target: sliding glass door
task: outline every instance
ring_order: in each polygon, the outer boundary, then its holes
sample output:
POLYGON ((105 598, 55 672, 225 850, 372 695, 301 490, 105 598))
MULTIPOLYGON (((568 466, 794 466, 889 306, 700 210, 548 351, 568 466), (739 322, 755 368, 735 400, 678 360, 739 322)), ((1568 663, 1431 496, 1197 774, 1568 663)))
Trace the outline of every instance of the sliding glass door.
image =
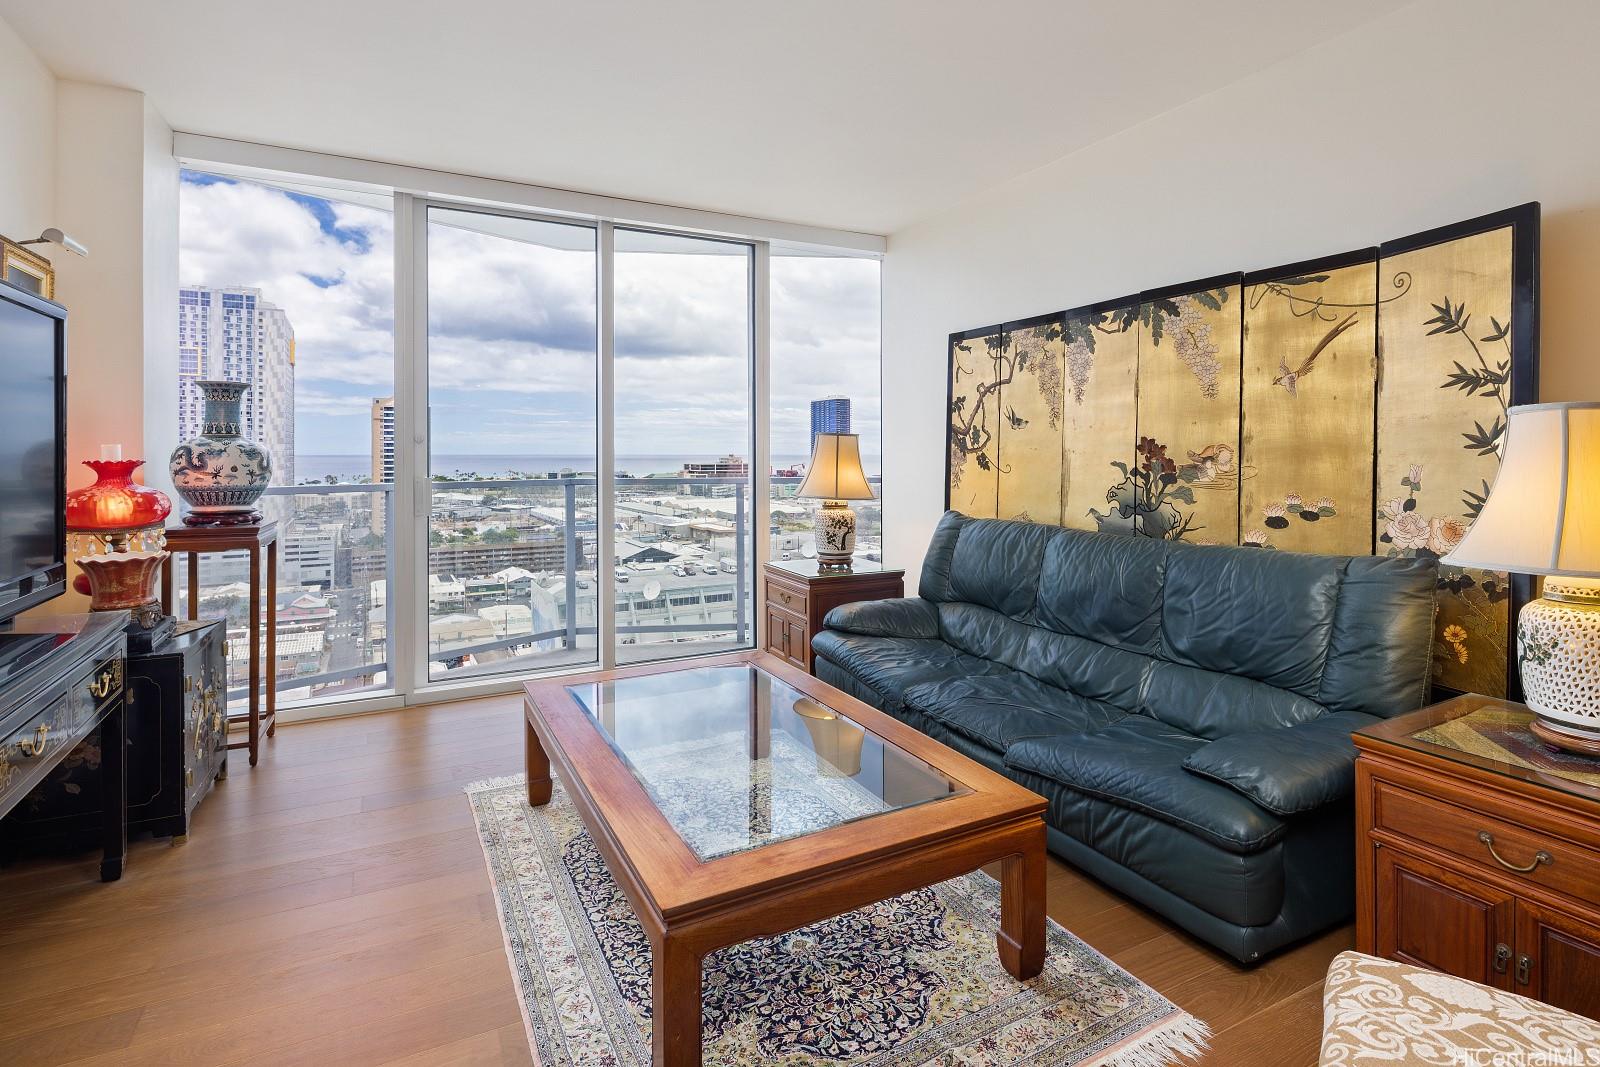
POLYGON ((602 587, 595 570, 597 537, 597 228, 510 215, 429 207, 427 214, 427 432, 425 593, 427 678, 430 682, 541 667, 592 665, 597 661, 596 614, 602 587))
POLYGON ((752 399, 754 247, 750 244, 435 205, 426 207, 426 388, 416 407, 425 412, 426 466, 416 484, 427 552, 418 554, 426 603, 420 606, 427 685, 514 671, 604 665, 749 646, 754 643, 754 429, 752 399), (601 331, 601 293, 610 293, 610 331, 601 331))
POLYGON ((620 228, 614 231, 614 326, 615 566, 613 572, 617 662, 628 662, 749 646, 753 641, 753 550, 752 291, 755 252, 750 244, 620 228))

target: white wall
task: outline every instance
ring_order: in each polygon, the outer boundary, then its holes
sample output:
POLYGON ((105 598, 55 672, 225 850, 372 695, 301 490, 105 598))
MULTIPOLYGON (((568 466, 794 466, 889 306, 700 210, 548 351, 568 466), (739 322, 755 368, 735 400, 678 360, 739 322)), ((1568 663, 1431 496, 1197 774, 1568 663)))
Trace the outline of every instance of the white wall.
MULTIPOLYGON (((80 258, 54 246, 37 246, 57 271, 56 299, 69 309, 69 489, 89 483, 93 475, 77 461, 98 456, 101 442, 122 442, 127 455, 147 458, 146 481, 170 491, 164 446, 176 421, 177 164, 172 154, 172 131, 139 92, 57 80, 4 21, 0 20, 0 219, 0 233, 18 240, 34 237, 46 226, 58 226, 90 247, 90 257, 80 258)), ((38 609, 48 613, 84 610, 87 600, 71 592, 38 609)))
POLYGON ((1594 310, 1600 279, 1600 68, 1593 45, 1600 37, 1600 5, 1586 0, 1554 0, 1514 5, 1485 0, 1423 0, 1351 33, 1325 40, 1309 51, 892 234, 884 269, 884 378, 897 386, 885 392, 886 561, 909 568, 912 587, 931 529, 942 510, 947 336, 952 332, 1230 271, 1263 268, 1362 247, 1531 200, 1543 202, 1541 399, 1600 399, 1600 335, 1594 310))
MULTIPOLYGON (((57 254, 59 296, 69 309, 69 459, 98 457, 100 443, 122 443, 126 454, 147 459, 146 483, 162 486, 167 482, 164 444, 176 422, 177 165, 171 153, 171 131, 140 92, 62 80, 57 88, 57 224, 90 247, 88 258, 57 254)), ((80 466, 71 472, 68 485, 87 484, 93 474, 80 466)))
POLYGON ((55 134, 55 78, 4 21, 0 21, 0 116, 0 233, 17 241, 34 238, 51 223, 54 200, 55 134))

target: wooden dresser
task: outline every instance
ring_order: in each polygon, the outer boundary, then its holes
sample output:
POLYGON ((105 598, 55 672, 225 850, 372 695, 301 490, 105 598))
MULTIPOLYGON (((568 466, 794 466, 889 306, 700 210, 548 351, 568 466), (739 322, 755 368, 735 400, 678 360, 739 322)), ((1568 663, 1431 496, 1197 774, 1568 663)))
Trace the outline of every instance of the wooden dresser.
POLYGON ((815 560, 767 562, 764 576, 766 650, 782 657, 810 673, 814 667, 809 638, 821 630, 823 617, 834 607, 851 602, 900 597, 904 595, 903 570, 858 564, 849 572, 828 572, 820 570, 815 560))
POLYGON ((1589 1017, 1600 1016, 1600 761, 1557 753, 1539 743, 1525 727, 1532 714, 1522 705, 1469 694, 1356 732, 1357 894, 1357 948, 1370 954, 1421 965, 1528 996, 1589 1017))

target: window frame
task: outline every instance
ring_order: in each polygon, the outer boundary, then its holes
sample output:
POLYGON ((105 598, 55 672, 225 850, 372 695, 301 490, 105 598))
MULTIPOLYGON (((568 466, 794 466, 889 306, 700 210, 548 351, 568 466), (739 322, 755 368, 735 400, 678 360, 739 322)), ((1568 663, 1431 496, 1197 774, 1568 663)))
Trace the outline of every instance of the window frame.
MULTIPOLYGON (((597 362, 597 519, 600 530, 613 529, 615 513, 615 373, 614 300, 615 230, 620 229, 748 245, 753 255, 749 299, 751 507, 750 639, 753 647, 765 646, 765 591, 761 573, 771 553, 770 266, 774 245, 882 261, 888 243, 883 236, 598 195, 179 132, 174 135, 174 155, 184 169, 276 186, 289 182, 311 193, 320 186, 333 195, 356 193, 391 204, 394 218, 394 324, 395 478, 390 495, 393 515, 403 523, 409 535, 393 538, 386 598, 390 622, 386 632, 388 687, 279 708, 285 723, 519 691, 527 680, 593 667, 532 667, 466 679, 429 679, 427 658, 428 426, 427 218, 429 209, 476 212, 593 228, 596 232, 597 362)), ((615 666, 615 541, 600 537, 597 554, 598 667, 615 666)))

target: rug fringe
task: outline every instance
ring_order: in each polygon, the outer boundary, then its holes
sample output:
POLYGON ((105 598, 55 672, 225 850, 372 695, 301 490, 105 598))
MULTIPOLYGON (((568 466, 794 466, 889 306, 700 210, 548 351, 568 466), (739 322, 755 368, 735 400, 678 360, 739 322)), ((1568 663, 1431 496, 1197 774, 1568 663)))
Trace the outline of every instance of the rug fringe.
POLYGON ((1196 1060, 1207 1051, 1211 1030, 1202 1020, 1182 1011, 1151 1029, 1109 1050, 1099 1058, 1092 1061, 1092 1067, 1169 1067, 1180 1058, 1196 1060))
POLYGON ((525 774, 519 773, 511 775, 501 776, 483 779, 469 783, 463 787, 463 791, 469 794, 521 784, 525 781, 525 774))

